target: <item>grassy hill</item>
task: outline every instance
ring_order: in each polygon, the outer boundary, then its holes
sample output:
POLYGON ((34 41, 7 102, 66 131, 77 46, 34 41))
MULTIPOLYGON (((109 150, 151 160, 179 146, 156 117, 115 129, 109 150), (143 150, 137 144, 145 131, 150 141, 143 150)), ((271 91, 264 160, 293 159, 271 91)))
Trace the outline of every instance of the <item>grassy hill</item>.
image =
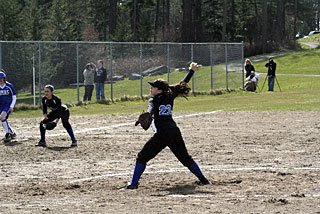
MULTIPOLYGON (((274 93, 267 92, 267 82, 261 93, 255 93, 238 91, 217 96, 205 95, 198 95, 196 96, 190 95, 188 100, 181 98, 176 99, 175 111, 190 112, 220 110, 232 111, 255 110, 320 110, 320 76, 310 76, 313 75, 320 75, 320 50, 306 50, 302 51, 294 52, 286 55, 274 58, 277 64, 277 76, 282 92, 279 92, 279 88, 276 84, 274 93)), ((141 101, 117 102, 110 105, 94 103, 82 106, 76 106, 71 109, 72 114, 80 115, 83 114, 103 114, 126 113, 133 113, 140 112, 146 108, 147 100, 141 101)), ((114 84, 114 90, 117 96, 139 94, 139 81, 133 81, 125 80, 114 84)), ((210 91, 210 67, 204 67, 195 75, 196 89, 210 91)), ((76 88, 56 90, 56 94, 60 96, 64 102, 76 101, 76 88)), ((18 117, 33 116, 41 116, 41 111, 27 110, 29 111, 17 111, 14 115, 18 117)), ((151 81, 157 78, 161 77, 166 79, 166 75, 153 77, 146 77, 143 81, 144 94, 148 93, 149 87, 146 81, 151 81)), ((186 74, 181 72, 172 72, 171 79, 172 82, 178 82, 186 74)), ((264 65, 266 61, 255 63, 256 70, 262 72, 266 72, 264 65)), ((215 75, 225 75, 223 67, 215 66, 215 75)), ((19 94, 18 101, 30 99, 30 96, 26 94, 19 94)), ((265 79, 265 74, 261 74, 260 84, 260 89, 265 79)), ((225 87, 224 81, 216 83, 218 87, 225 87)), ((106 93, 110 93, 108 85, 106 93)), ((81 94, 83 94, 83 88, 81 88, 81 94)))

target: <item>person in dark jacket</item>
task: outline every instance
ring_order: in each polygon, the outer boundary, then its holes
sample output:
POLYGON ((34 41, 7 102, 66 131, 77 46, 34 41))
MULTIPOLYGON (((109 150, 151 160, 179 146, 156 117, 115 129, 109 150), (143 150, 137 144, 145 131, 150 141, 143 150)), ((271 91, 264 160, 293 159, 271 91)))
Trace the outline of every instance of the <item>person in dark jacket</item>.
POLYGON ((273 60, 273 58, 269 58, 269 62, 265 64, 265 67, 269 68, 268 69, 268 74, 267 72, 268 80, 268 91, 273 91, 274 89, 274 83, 276 76, 276 64, 273 60))
POLYGON ((96 91, 96 101, 105 100, 104 89, 104 85, 107 77, 107 73, 105 68, 103 66, 103 62, 102 60, 98 60, 98 69, 97 67, 95 75, 96 91))
POLYGON ((255 72, 255 69, 250 59, 246 59, 245 61, 245 65, 246 77, 247 78, 253 73, 251 72, 255 72))
MULTIPOLYGON (((148 161, 152 159, 167 146, 168 146, 180 162, 186 167, 199 179, 198 183, 202 185, 210 184, 209 182, 200 169, 198 165, 188 153, 187 149, 181 134, 180 130, 172 117, 172 113, 174 101, 175 98, 180 95, 180 91, 175 90, 175 87, 168 85, 167 81, 160 79, 148 83, 151 85, 150 93, 153 97, 149 99, 148 112, 153 115, 152 127, 154 132, 155 133, 138 154, 131 182, 128 184, 127 189, 137 189, 139 180, 145 169, 148 161)), ((196 63, 192 63, 188 74, 180 84, 185 84, 189 82, 195 71, 197 71, 198 67, 196 63)))

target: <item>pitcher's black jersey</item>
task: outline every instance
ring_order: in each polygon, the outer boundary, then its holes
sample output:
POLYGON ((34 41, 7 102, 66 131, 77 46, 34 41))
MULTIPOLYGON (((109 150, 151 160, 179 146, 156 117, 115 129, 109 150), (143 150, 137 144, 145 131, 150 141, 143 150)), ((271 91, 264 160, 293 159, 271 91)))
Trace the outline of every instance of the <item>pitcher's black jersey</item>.
MULTIPOLYGON (((148 109, 148 113, 149 112, 153 114, 153 120, 152 127, 154 131, 154 132, 158 132, 158 133, 168 129, 176 128, 177 126, 175 122, 172 117, 172 113, 174 104, 174 100, 179 94, 178 92, 173 89, 175 88, 171 88, 170 92, 165 92, 157 95, 152 98, 149 99, 148 109)), ((184 78, 183 82, 188 83, 195 72, 193 70, 189 70, 189 72, 185 78, 184 78)))

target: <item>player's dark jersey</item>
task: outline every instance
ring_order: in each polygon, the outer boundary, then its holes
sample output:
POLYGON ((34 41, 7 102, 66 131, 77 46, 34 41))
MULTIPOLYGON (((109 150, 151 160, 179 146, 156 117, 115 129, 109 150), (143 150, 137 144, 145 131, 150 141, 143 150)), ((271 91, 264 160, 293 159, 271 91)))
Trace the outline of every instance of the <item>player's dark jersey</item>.
POLYGON ((10 106, 12 102, 14 94, 15 96, 16 94, 16 92, 12 84, 8 82, 7 81, 3 87, 0 86, 0 105, 1 107, 6 106, 10 106))
MULTIPOLYGON (((153 118, 152 127, 154 131, 159 133, 169 129, 176 128, 177 126, 175 122, 172 117, 172 113, 174 104, 174 99, 180 94, 172 88, 171 92, 166 93, 162 93, 157 95, 152 98, 149 99, 148 112, 152 113, 153 114, 153 118)), ((184 79, 183 81, 187 83, 189 82, 195 71, 191 70, 190 70, 188 74, 184 79)))
POLYGON ((48 108, 49 107, 53 113, 57 114, 58 118, 60 118, 63 111, 66 111, 68 109, 66 105, 64 104, 62 104, 61 100, 58 96, 52 95, 52 99, 49 99, 44 96, 42 99, 42 102, 43 114, 47 114, 48 108))

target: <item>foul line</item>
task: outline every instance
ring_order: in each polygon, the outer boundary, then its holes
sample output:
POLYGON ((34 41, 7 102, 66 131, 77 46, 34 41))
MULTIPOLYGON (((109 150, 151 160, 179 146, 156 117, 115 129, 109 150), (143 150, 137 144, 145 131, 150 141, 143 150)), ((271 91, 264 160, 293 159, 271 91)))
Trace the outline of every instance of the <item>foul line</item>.
MULTIPOLYGON (((262 166, 252 167, 222 166, 219 167, 215 166, 202 166, 201 168, 206 170, 207 171, 229 172, 244 171, 248 171, 273 172, 277 171, 279 172, 304 171, 320 171, 320 167, 274 167, 262 166)), ((103 179, 111 177, 123 177, 132 175, 133 172, 133 168, 132 171, 122 170, 118 170, 123 172, 115 172, 107 173, 103 175, 89 177, 85 178, 70 180, 69 183, 85 182, 86 181, 96 180, 103 179)), ((185 168, 171 168, 173 169, 163 170, 147 171, 143 173, 146 174, 155 174, 174 173, 189 172, 189 170, 185 168)))
MULTIPOLYGON (((74 130, 75 134, 84 133, 88 132, 93 131, 105 130, 112 129, 125 126, 134 126, 134 122, 130 122, 126 123, 122 123, 106 126, 91 128, 87 128, 80 130, 74 130)), ((174 119, 186 118, 190 117, 194 117, 198 116, 215 114, 219 112, 222 112, 222 110, 218 110, 216 111, 206 112, 190 114, 178 116, 174 117, 174 119)), ((55 137, 56 136, 67 135, 67 133, 65 132, 61 133, 49 134, 47 136, 55 137)))

